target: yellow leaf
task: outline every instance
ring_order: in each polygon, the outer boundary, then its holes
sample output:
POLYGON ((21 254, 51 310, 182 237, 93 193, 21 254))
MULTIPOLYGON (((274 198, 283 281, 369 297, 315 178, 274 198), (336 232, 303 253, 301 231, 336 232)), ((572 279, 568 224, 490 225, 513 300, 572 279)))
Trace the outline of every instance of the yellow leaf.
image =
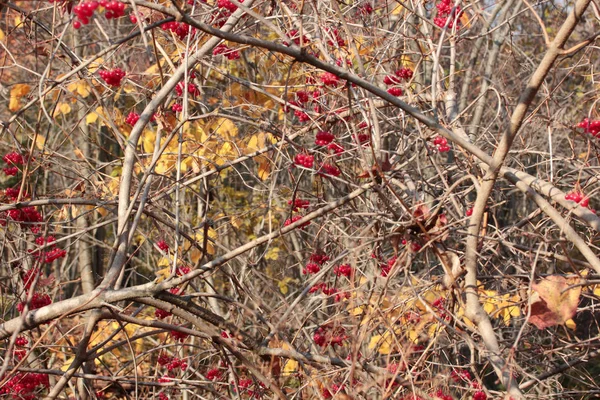
POLYGON ((264 260, 272 260, 274 261, 278 259, 279 258, 280 248, 276 247, 271 247, 266 254, 264 258, 266 259, 264 260))
POLYGON ((399 5, 392 10, 392 15, 399 15, 403 13, 404 7, 401 5, 399 5))
MULTIPOLYGON (((212 228, 208 228, 208 238, 206 241, 206 252, 211 255, 215 255, 215 248, 213 243, 217 236, 217 232, 212 228)), ((190 251, 190 257, 193 262, 196 263, 199 261, 202 256, 202 251, 195 247, 190 251)), ((204 245, 204 229, 201 229, 195 236, 196 243, 201 249, 204 245)))
POLYGON ((230 120, 226 118, 218 118, 211 123, 207 125, 207 129, 212 133, 217 135, 221 138, 225 140, 230 140, 238 135, 238 129, 236 125, 230 120))
POLYGON ((259 178, 264 181, 264 180, 268 179, 269 176, 271 172, 271 166, 269 160, 266 156, 261 155, 254 158, 255 162, 257 162, 258 171, 257 172, 259 178))
POLYGON ((35 136, 35 145, 38 150, 43 150, 45 143, 45 137, 39 134, 35 136))
POLYGON ((169 278, 171 274, 171 269, 170 267, 166 267, 155 272, 156 277, 157 275, 156 282, 157 283, 159 283, 164 280, 169 278))
POLYGON ((22 20, 20 16, 21 15, 17 15, 14 19, 14 26, 17 27, 22 24, 22 20))
POLYGON ((132 83, 128 82, 123 85, 123 89, 124 93, 130 94, 129 93, 135 92, 135 87, 132 83))
POLYGON ((297 280, 290 277, 287 277, 282 280, 278 282, 278 285, 281 293, 285 295, 289 292, 289 289, 288 284, 297 282, 297 280))
MULTIPOLYGON (((237 216, 232 216, 230 217, 231 225, 237 229, 239 229, 243 224, 243 220, 237 216)), ((271 248, 270 252, 272 250, 271 248)), ((276 261, 276 258, 275 259, 276 261)))
POLYGON ((62 102, 57 105, 57 106, 54 113, 54 117, 56 117, 59 115, 65 115, 71 112, 71 106, 67 103, 62 102))
POLYGON ((231 155, 232 153, 233 147, 230 142, 225 142, 221 147, 218 152, 219 155, 224 156, 231 155))
POLYGON ((60 369, 65 372, 66 372, 74 361, 75 360, 75 356, 73 356, 68 359, 64 361, 63 365, 60 369))
POLYGON ((570 319, 566 321, 565 324, 567 327, 568 328, 574 331, 576 330, 576 323, 572 320, 574 319, 570 319))
POLYGON ((31 87, 26 84, 16 84, 11 88, 10 95, 9 110, 15 112, 20 108, 20 99, 30 93, 31 87))
POLYGON ((386 331, 383 335, 376 335, 371 338, 368 347, 370 350, 375 349, 381 354, 390 354, 392 350, 393 338, 390 331, 386 331))
POLYGON ((18 83, 10 89, 10 96, 13 97, 20 97, 27 96, 31 90, 31 86, 28 85, 24 83, 18 83))
POLYGON ((103 58, 98 58, 89 64, 88 69, 88 71, 92 74, 96 72, 104 63, 104 62, 103 58))
POLYGON ((460 16, 459 20, 464 27, 469 28, 470 26, 470 19, 465 11, 460 16))
POLYGON ((282 375, 284 376, 288 376, 293 374, 297 372, 299 363, 296 360, 288 359, 285 362, 282 375))
POLYGON ((89 95, 91 91, 89 86, 86 81, 82 80, 78 80, 78 81, 72 83, 67 86, 67 90, 72 93, 76 93, 80 95, 81 97, 85 98, 89 95))
POLYGON ((5 39, 5 35, 4 33, 0 28, 0 41, 1 41, 5 39))
POLYGON ((92 124, 92 123, 96 122, 98 118, 98 114, 95 112, 90 112, 86 117, 86 125, 92 124))
POLYGON ((13 112, 14 112, 18 111, 20 107, 20 103, 19 98, 14 97, 10 97, 9 104, 9 110, 13 112))

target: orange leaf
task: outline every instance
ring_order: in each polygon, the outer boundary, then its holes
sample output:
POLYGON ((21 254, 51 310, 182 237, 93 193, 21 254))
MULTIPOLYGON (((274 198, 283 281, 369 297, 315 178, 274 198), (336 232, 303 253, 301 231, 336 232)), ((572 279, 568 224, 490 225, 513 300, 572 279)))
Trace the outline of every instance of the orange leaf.
POLYGON ((533 324, 539 329, 544 329, 551 326, 564 324, 573 317, 576 313, 581 291, 581 286, 569 288, 574 282, 563 277, 555 275, 552 275, 531 286, 534 290, 530 303, 530 314, 529 322, 533 324))

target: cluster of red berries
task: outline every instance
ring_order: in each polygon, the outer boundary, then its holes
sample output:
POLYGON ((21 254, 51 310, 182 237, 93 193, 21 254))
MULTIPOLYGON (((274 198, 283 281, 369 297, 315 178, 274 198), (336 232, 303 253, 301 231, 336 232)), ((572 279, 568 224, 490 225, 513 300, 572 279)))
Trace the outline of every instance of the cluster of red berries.
POLYGON ((576 127, 581 128, 583 128, 585 132, 595 137, 599 137, 600 135, 600 120, 590 120, 586 117, 583 121, 576 125, 576 127))
POLYGON ((157 241, 156 244, 159 249, 164 252, 167 252, 169 249, 170 248, 167 242, 166 241, 161 239, 162 240, 157 241))
POLYGON ((588 207, 589 205, 589 198, 582 193, 582 192, 575 190, 565 195, 565 199, 573 201, 583 207, 588 207))
POLYGON ((309 207, 310 203, 308 200, 304 200, 296 198, 294 201, 290 200, 288 201, 288 205, 293 205, 292 210, 292 211, 296 212, 300 209, 306 209, 309 207))
MULTIPOLYGON (((29 304, 29 310, 33 310, 41 308, 51 304, 51 299, 49 295, 35 292, 32 296, 31 300, 29 304)), ((17 305, 17 309, 21 314, 25 308, 26 302, 21 302, 17 305)))
POLYGON ((35 239, 35 241, 39 246, 49 245, 50 251, 39 251, 29 250, 29 253, 35 258, 44 263, 49 264, 60 258, 64 258, 67 254, 66 250, 62 249, 56 247, 55 240, 54 236, 50 236, 46 237, 41 236, 35 239))
POLYGON ((341 276, 346 276, 346 277, 350 278, 352 274, 352 267, 348 264, 341 264, 343 265, 336 266, 333 271, 338 277, 341 276))
POLYGON ((456 21, 456 28, 459 29, 461 24, 460 17, 462 13, 460 6, 456 6, 453 12, 454 7, 451 0, 442 0, 436 5, 438 12, 438 16, 434 20, 434 24, 441 28, 443 28, 447 25, 449 29, 453 28, 456 21), (455 16, 459 16, 458 17, 455 22, 455 16))
POLYGON ((119 87, 123 78, 124 78, 126 74, 121 68, 116 68, 111 70, 100 70, 99 73, 100 77, 110 86, 119 87))
POLYGON ((357 134, 356 136, 357 142, 361 145, 365 146, 369 146, 371 143, 371 135, 367 133, 363 133, 361 134, 357 134))
POLYGON ((25 292, 29 292, 30 289, 33 283, 37 277, 40 273, 40 272, 39 268, 33 268, 23 272, 21 277, 23 282, 25 292))
POLYGON ((328 45, 333 46, 342 47, 346 46, 346 44, 345 40, 341 37, 339 32, 338 29, 334 29, 330 30, 328 28, 328 32, 332 37, 332 39, 328 39, 327 42, 328 45))
POLYGON ((79 29, 83 23, 83 25, 87 25, 97 8, 100 6, 104 7, 106 11, 104 15, 106 19, 116 19, 125 15, 125 4, 114 0, 110 1, 106 0, 101 0, 99 1, 94 0, 90 1, 86 1, 72 8, 78 19, 72 23, 75 29, 79 29))
POLYGON ((209 370, 208 370, 205 376, 206 376, 207 379, 213 381, 222 379, 222 374, 219 368, 213 368, 209 370))
MULTIPOLYGON (((308 262, 303 270, 303 274, 314 274, 320 272, 320 266, 330 260, 329 256, 325 254, 313 253, 309 258, 309 264, 308 262)), ((322 288, 321 286, 315 289, 314 285, 311 293, 313 293, 322 288)), ((328 294, 333 294, 331 293, 325 293, 328 294)))
POLYGON ((188 266, 180 266, 176 268, 176 272, 177 276, 182 276, 187 274, 191 272, 191 268, 188 266))
POLYGON ((106 19, 116 19, 125 16, 125 3, 119 2, 114 0, 110 1, 104 0, 100 0, 100 5, 106 9, 105 15, 106 19))
MULTIPOLYGON (((243 379, 239 379, 237 387, 241 389, 242 394, 246 394, 250 398, 262 398, 264 394, 266 387, 262 382, 255 383, 252 379, 248 378, 243 379)), ((231 385, 235 387, 235 382, 231 382, 231 385)))
POLYGON ((100 4, 96 1, 86 1, 82 3, 73 7, 73 13, 77 16, 78 20, 74 21, 73 26, 75 29, 79 29, 81 26, 81 24, 86 25, 88 24, 90 19, 100 4))
POLYGON ((21 360, 27 355, 27 350, 24 348, 29 342, 26 337, 20 336, 15 340, 15 347, 16 347, 13 351, 13 353, 16 359, 21 360))
MULTIPOLYGON (((172 315, 170 312, 157 308, 155 311, 155 317, 162 320, 163 319, 172 315)), ((181 295, 178 288, 170 288, 169 292, 175 295, 181 295)))
MULTIPOLYGON (((217 7, 220 8, 228 10, 231 13, 235 12, 238 8, 237 6, 232 3, 228 0, 218 0, 217 3, 217 7)), ((241 0, 238 2, 242 3, 245 1, 241 0)))
POLYGON ((0 213, 0 226, 5 226, 9 218, 14 221, 20 223, 23 229, 29 227, 32 233, 37 233, 40 231, 40 227, 39 223, 43 221, 42 215, 37 211, 35 207, 30 206, 19 209, 13 209, 0 213))
POLYGON ((442 153, 450 151, 450 146, 449 148, 447 139, 441 136, 438 136, 433 139, 433 143, 436 147, 438 152, 442 153))
POLYGON ((324 85, 329 86, 336 87, 340 85, 341 81, 339 77, 334 74, 329 72, 324 72, 320 77, 320 79, 324 85))
POLYGON ((176 113, 179 113, 183 111, 183 105, 180 103, 175 103, 171 106, 171 110, 176 113))
POLYGON ((392 86, 387 89, 388 93, 394 96, 401 96, 403 93, 402 89, 398 86, 404 80, 409 80, 413 75, 413 71, 408 68, 403 68, 396 70, 394 75, 388 75, 385 77, 383 82, 388 86, 392 86))
MULTIPOLYGON (((212 22, 217 28, 221 28, 225 23, 232 13, 236 11, 238 7, 232 3, 228 0, 217 0, 218 13, 213 14, 213 18, 212 22)), ((243 0, 240 0, 240 3, 243 3, 243 0)))
POLYGON ((323 163, 325 164, 322 164, 319 170, 319 174, 326 175, 334 176, 336 177, 340 175, 341 174, 341 170, 337 167, 333 165, 327 163, 323 163))
MULTIPOLYGON (((312 93, 302 90, 295 92, 295 100, 288 100, 289 105, 292 105, 299 108, 304 108, 314 101, 316 102, 323 94, 320 90, 314 90, 312 93)), ((299 122, 306 122, 310 120, 308 114, 301 110, 294 110, 294 115, 298 118, 299 122)), ((314 112, 319 113, 320 111, 320 104, 315 103, 313 107, 314 112)), ((292 108, 285 104, 284 108, 284 112, 289 112, 292 108)))
POLYGON ((49 388, 49 379, 47 374, 23 372, 16 372, 4 385, 0 390, 0 394, 10 394, 14 399, 31 400, 41 397, 34 394, 39 387, 49 388))
POLYGON ((412 241, 409 242, 408 240, 404 239, 402 239, 402 245, 407 246, 405 245, 409 245, 409 249, 414 253, 415 253, 423 248, 420 243, 412 241))
POLYGON ((302 273, 303 274, 305 275, 310 274, 315 274, 319 272, 320 271, 320 267, 318 264, 314 263, 309 263, 303 268, 302 273))
POLYGON ((175 357, 171 357, 165 354, 161 354, 158 359, 158 364, 164 367, 165 365, 169 372, 179 369, 183 370, 187 369, 188 365, 186 361, 182 359, 175 357))
POLYGON ((312 338, 316 344, 322 347, 325 347, 329 345, 334 346, 336 345, 341 346, 343 345, 344 341, 348 339, 344 328, 339 326, 335 327, 329 325, 320 326, 315 332, 312 338))
POLYGON ((392 269, 395 265, 397 261, 397 257, 393 256, 385 263, 380 264, 379 266, 381 270, 381 276, 383 277, 387 277, 390 273, 392 269))
POLYGON ((439 317, 444 320, 449 321, 452 319, 450 313, 447 311, 445 307, 446 303, 446 299, 442 297, 439 297, 441 298, 437 298, 432 304, 432 307, 436 309, 439 317))
MULTIPOLYGON (((188 82, 187 85, 187 92, 192 96, 196 96, 200 94, 200 90, 199 89, 194 83, 188 82)), ((175 87, 175 91, 177 95, 181 97, 183 93, 186 88, 185 82, 179 82, 175 87)))
POLYGON ((173 339, 178 341, 181 342, 185 341, 189 336, 189 334, 182 332, 174 330, 171 330, 170 333, 173 339))
POLYGON ((306 168, 312 168, 314 163, 314 156, 312 155, 307 154, 303 153, 298 153, 294 158, 294 163, 297 165, 302 166, 306 168))
POLYGON ((340 392, 344 389, 345 385, 331 384, 331 388, 323 387, 321 391, 322 397, 325 399, 331 399, 333 398, 340 392))
POLYGON ((325 146, 333 142, 335 138, 335 137, 332 133, 324 131, 318 131, 316 135, 315 142, 316 146, 325 146))
POLYGON ((327 296, 333 295, 333 294, 337 293, 337 289, 335 287, 331 287, 327 284, 323 282, 321 282, 314 285, 309 289, 309 293, 314 294, 312 293, 316 293, 320 291, 327 296))
MULTIPOLYGON (((300 32, 296 29, 292 29, 285 35, 289 38, 297 45, 300 46, 301 42, 304 45, 308 45, 311 43, 310 42, 309 38, 305 35, 300 36, 300 32)), ((285 41, 282 43, 287 46, 291 45, 290 44, 289 42, 285 41)))
POLYGON ((161 29, 165 31, 169 31, 175 34, 179 39, 183 41, 188 35, 195 35, 197 31, 196 28, 182 22, 173 21, 169 22, 161 24, 161 29))
MULTIPOLYGON (((20 192, 20 190, 15 188, 6 188, 4 192, 5 197, 10 201, 13 202, 17 200, 20 192)), ((27 193, 23 193, 23 198, 27 198, 28 194, 27 193)))
POLYGON ((18 174, 19 170, 18 166, 23 165, 25 161, 24 157, 19 153, 15 152, 11 152, 4 155, 2 159, 8 166, 2 169, 4 173, 9 176, 15 176, 18 174))
MULTIPOLYGON (((284 223, 284 227, 286 227, 298 221, 304 217, 300 215, 296 215, 289 219, 286 219, 284 223)), ((304 229, 306 227, 310 224, 310 221, 307 221, 299 226, 300 229, 304 229)))
POLYGON ((221 55, 225 56, 228 60, 236 60, 240 58, 240 51, 231 49, 226 45, 222 43, 221 43, 213 49, 213 54, 214 56, 221 55))
POLYGON ((469 371, 465 370, 453 370, 451 373, 451 379, 456 383, 463 383, 463 382, 467 383, 474 389, 478 390, 473 396, 473 400, 487 400, 487 396, 485 392, 481 390, 481 385, 477 381, 473 379, 469 371))
POLYGON ((372 14, 374 10, 372 4, 368 2, 365 3, 358 7, 358 14, 366 16, 372 14))
POLYGON ((343 146, 342 146, 337 143, 331 142, 327 147, 328 150, 332 152, 332 154, 338 155, 344 153, 345 150, 343 146))
POLYGON ((132 111, 127 115, 127 116, 125 120, 126 123, 131 126, 134 126, 140 118, 140 115, 132 111))

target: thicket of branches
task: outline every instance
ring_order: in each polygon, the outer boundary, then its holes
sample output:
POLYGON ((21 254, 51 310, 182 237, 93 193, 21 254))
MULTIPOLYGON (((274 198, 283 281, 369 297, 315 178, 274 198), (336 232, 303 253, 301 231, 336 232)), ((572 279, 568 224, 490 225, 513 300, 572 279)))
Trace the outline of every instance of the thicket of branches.
POLYGON ((568 2, 514 0, 449 2, 245 0, 0 1, 0 152, 3 159, 0 181, 1 311, 0 397, 20 399, 170 398, 403 399, 582 398, 598 396, 600 262, 596 244, 600 221, 595 212, 599 163, 598 52, 596 41, 600 11, 592 0, 568 2))

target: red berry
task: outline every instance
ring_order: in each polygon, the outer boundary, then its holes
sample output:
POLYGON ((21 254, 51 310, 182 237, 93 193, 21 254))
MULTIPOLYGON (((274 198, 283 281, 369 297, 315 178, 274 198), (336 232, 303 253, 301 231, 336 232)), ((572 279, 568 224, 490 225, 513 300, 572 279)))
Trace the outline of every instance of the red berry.
POLYGON ((73 22, 73 28, 76 29, 80 29, 81 25, 81 22, 76 20, 76 21, 73 22))
POLYGON ((401 81, 398 77, 391 75, 389 75, 385 77, 383 82, 387 85, 396 85, 401 83, 401 81))
POLYGON ((319 131, 316 135, 315 144, 319 146, 325 146, 332 142, 335 138, 335 136, 329 132, 321 131, 319 131))
POLYGON ((302 274, 306 275, 309 274, 315 274, 319 272, 320 270, 320 266, 315 263, 308 263, 302 271, 302 274))
MULTIPOLYGON (((284 227, 286 227, 294 223, 303 218, 303 216, 297 215, 289 219, 287 219, 284 223, 284 227)), ((309 221, 300 225, 299 228, 302 229, 309 225, 310 223, 310 221, 309 221)))
POLYGON ((486 393, 482 391, 477 391, 473 396, 473 400, 486 400, 487 398, 487 397, 486 393))
POLYGON ((112 70, 103 70, 99 71, 100 77, 109 85, 115 87, 119 87, 123 78, 126 74, 121 68, 116 68, 112 70))
MULTIPOLYGON (((296 199, 295 198, 292 209, 293 211, 297 211, 300 209, 304 209, 308 208, 310 203, 308 200, 296 199)), ((289 200, 287 204, 292 205, 292 200, 289 200)))
POLYGON ((129 18, 131 23, 136 24, 137 24, 138 20, 136 16, 134 15, 136 14, 130 14, 129 18))
POLYGON ((387 90, 388 93, 394 96, 401 96, 403 93, 402 89, 398 87, 392 87, 387 90))
POLYGON ((352 267, 348 264, 343 264, 334 268, 334 273, 338 276, 345 276, 349 278, 351 276, 352 272, 352 267))
POLYGON ((319 170, 319 173, 323 175, 329 175, 337 177, 341 174, 341 171, 336 166, 326 163, 324 163, 319 170))
POLYGON ((320 78, 323 83, 327 86, 332 86, 337 87, 340 83, 340 78, 334 74, 328 72, 323 73, 320 78))
POLYGON ((156 243, 160 250, 161 250, 165 252, 169 250, 169 245, 164 240, 160 240, 156 243))

